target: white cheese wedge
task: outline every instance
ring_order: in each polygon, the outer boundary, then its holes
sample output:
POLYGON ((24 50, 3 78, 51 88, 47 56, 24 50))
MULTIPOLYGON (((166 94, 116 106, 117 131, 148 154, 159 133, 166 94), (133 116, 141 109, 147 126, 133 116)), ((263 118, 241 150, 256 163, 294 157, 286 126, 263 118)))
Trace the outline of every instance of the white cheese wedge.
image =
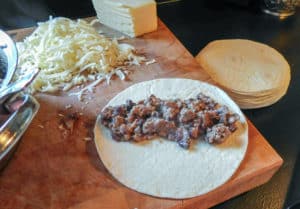
POLYGON ((93 4, 100 22, 112 28, 122 32, 130 36, 130 37, 134 37, 150 32, 157 30, 157 19, 156 4, 154 0, 100 0, 93 0, 93 4))

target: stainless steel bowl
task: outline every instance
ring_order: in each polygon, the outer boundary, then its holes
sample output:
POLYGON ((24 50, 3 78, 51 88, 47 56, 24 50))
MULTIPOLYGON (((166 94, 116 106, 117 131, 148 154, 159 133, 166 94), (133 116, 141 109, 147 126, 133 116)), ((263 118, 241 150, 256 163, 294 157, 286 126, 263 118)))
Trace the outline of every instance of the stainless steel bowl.
MULTIPOLYGON (((18 59, 17 49, 15 44, 13 40, 4 32, 0 30, 0 48, 2 59, 2 63, 0 66, 3 73, 2 81, 0 85, 0 96, 1 94, 0 103, 0 170, 2 170, 12 156, 18 145, 20 141, 22 136, 26 130, 39 109, 39 104, 34 97, 19 90, 24 90, 23 87, 16 89, 19 91, 10 91, 21 85, 18 84, 22 84, 22 79, 18 80, 13 83, 11 82, 14 75, 17 67, 18 59)), ((31 82, 36 74, 34 75, 28 75, 27 83, 24 87, 31 82)))
MULTIPOLYGON (((0 69, 3 72, 4 76, 3 81, 2 79, 1 87, 4 87, 8 85, 11 81, 15 72, 17 66, 18 58, 18 54, 15 42, 13 41, 9 35, 4 32, 5 31, 0 30, 0 47, 2 58, 2 59, 5 63, 6 61, 6 69, 0 69)), ((1 65, 0 67, 2 67, 4 68, 5 66, 1 65)))

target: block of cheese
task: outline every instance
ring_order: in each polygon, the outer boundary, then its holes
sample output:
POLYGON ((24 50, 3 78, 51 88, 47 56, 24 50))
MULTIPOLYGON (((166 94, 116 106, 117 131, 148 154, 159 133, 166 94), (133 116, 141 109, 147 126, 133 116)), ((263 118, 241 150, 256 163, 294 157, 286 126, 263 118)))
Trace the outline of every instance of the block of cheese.
POLYGON ((157 29, 157 19, 156 2, 153 0, 93 0, 93 4, 96 11, 98 17, 101 23, 119 31, 131 37, 135 37, 155 30, 157 29))

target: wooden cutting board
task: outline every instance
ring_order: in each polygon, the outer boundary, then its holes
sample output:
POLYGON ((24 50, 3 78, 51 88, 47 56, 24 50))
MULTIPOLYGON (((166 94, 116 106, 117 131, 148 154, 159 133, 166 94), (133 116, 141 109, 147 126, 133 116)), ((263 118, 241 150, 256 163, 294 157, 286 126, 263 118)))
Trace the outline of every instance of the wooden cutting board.
MULTIPOLYGON (((204 195, 189 199, 177 200, 157 198, 142 194, 129 189, 120 184, 107 172, 97 154, 94 142, 88 138, 93 138, 93 128, 97 114, 108 101, 120 91, 133 84, 141 81, 165 77, 179 77, 195 79, 203 81, 212 82, 209 77, 199 66, 193 57, 160 20, 157 31, 129 41, 133 45, 149 59, 154 58, 157 62, 153 64, 130 68, 134 71, 129 77, 129 81, 121 81, 115 78, 109 86, 104 83, 98 85, 95 92, 90 94, 91 99, 87 99, 83 102, 79 102, 77 98, 64 95, 53 95, 41 94, 35 95, 40 104, 40 110, 30 126, 24 135, 15 155, 8 165, 0 174, 0 208, 37 209, 67 209, 99 209, 151 209, 208 208, 260 185, 268 181, 281 165, 283 161, 280 157, 257 130, 249 120, 249 145, 246 156, 239 169, 229 181, 215 190, 204 195)), ((21 40, 33 29, 23 29, 10 32, 16 40, 21 40)))

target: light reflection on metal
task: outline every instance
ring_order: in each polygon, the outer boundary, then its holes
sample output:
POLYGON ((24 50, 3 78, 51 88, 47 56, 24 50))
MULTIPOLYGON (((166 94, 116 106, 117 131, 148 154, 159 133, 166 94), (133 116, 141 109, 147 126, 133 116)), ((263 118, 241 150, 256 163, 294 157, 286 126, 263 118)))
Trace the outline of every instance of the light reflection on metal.
POLYGON ((16 134, 15 132, 14 134, 12 133, 8 130, 4 130, 0 135, 0 154, 2 154, 2 153, 12 141, 16 134))
POLYGON ((262 7, 263 12, 264 12, 271 15, 276 16, 281 20, 282 20, 286 18, 295 14, 297 4, 299 4, 298 1, 300 0, 264 0, 263 9, 262 7))

